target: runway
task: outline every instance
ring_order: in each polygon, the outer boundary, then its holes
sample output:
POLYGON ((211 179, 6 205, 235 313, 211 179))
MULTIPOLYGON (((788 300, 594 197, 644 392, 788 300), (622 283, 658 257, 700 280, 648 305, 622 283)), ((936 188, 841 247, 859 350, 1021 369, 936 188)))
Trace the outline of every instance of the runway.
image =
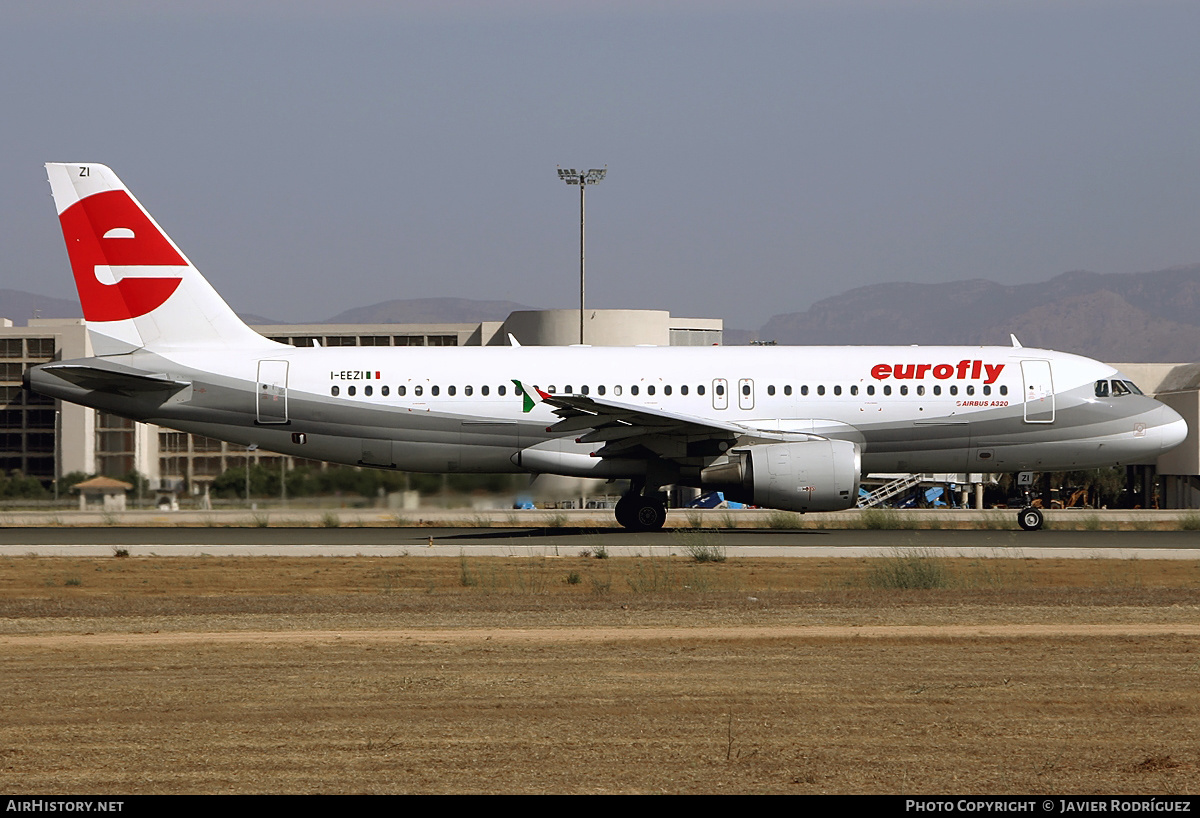
POLYGON ((617 529, 566 528, 358 527, 320 528, 296 527, 243 528, 237 527, 100 527, 37 527, 0 529, 0 555, 105 556, 120 548, 132 555, 187 556, 211 555, 302 556, 453 556, 562 557, 602 551, 613 557, 687 555, 689 547, 704 546, 723 548, 728 557, 851 558, 891 556, 899 550, 916 549, 931 555, 978 558, 1200 559, 1200 536, 1191 531, 1067 531, 949 530, 819 530, 707 529, 633 533, 617 529))

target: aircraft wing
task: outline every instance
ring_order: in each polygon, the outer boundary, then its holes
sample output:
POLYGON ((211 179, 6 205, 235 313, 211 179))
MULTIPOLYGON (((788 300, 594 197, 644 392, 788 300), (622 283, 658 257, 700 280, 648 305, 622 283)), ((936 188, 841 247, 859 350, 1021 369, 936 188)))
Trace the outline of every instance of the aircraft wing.
POLYGON ((148 375, 77 364, 51 364, 38 367, 42 372, 53 375, 88 390, 129 396, 154 392, 165 393, 177 392, 191 385, 189 382, 173 380, 164 375, 148 375))
MULTIPOLYGON (((822 439, 819 435, 758 429, 739 424, 687 415, 584 395, 553 395, 533 387, 540 402, 548 405, 561 420, 547 428, 547 432, 563 434, 582 431, 576 442, 603 444, 593 454, 600 457, 630 457, 649 452, 666 459, 679 460, 717 456, 736 445, 766 441, 796 441, 822 439)), ((528 396, 531 388, 519 384, 528 396)))

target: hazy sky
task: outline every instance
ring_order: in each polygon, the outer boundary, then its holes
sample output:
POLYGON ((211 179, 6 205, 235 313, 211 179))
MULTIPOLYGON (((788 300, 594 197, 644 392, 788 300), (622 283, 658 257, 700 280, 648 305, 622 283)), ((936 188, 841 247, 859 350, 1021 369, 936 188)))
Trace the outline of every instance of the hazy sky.
POLYGON ((455 296, 571 308, 578 299, 578 194, 556 178, 555 167, 609 167, 609 178, 588 192, 589 306, 660 308, 749 328, 855 286, 901 280, 932 282, 981 277, 1007 283, 1043 280, 1070 269, 1133 273, 1200 261, 1200 2, 847 0, 570 2, 562 0, 383 2, 0 2, 0 286, 65 297, 74 291, 42 164, 46 161, 95 161, 111 165, 235 309, 298 322, 391 298, 455 296))

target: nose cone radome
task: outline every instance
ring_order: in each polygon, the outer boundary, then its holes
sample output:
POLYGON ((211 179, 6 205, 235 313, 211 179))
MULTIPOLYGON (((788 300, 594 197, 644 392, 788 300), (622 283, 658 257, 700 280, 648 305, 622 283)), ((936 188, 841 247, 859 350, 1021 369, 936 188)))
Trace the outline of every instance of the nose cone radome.
POLYGON ((1186 421, 1176 411, 1169 407, 1163 406, 1160 411, 1161 417, 1158 427, 1161 452, 1166 452, 1182 444, 1187 437, 1189 431, 1186 421))

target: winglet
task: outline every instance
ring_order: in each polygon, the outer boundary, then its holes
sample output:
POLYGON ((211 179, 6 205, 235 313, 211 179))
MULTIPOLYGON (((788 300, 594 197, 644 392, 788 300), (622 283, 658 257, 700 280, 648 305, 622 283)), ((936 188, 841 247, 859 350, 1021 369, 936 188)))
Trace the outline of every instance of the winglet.
POLYGON ((1010 337, 1012 344, 1013 348, 1022 348, 1021 344, 1016 337, 1015 334, 1010 333, 1010 337))
MULTIPOLYGON (((523 395, 523 413, 530 413, 536 404, 529 391, 519 380, 512 379, 512 383, 516 386, 518 394, 523 395)), ((538 390, 540 395, 540 390, 538 390)))
POLYGON ((521 345, 514 335, 510 331, 507 335, 507 337, 511 347, 520 347, 521 345))

